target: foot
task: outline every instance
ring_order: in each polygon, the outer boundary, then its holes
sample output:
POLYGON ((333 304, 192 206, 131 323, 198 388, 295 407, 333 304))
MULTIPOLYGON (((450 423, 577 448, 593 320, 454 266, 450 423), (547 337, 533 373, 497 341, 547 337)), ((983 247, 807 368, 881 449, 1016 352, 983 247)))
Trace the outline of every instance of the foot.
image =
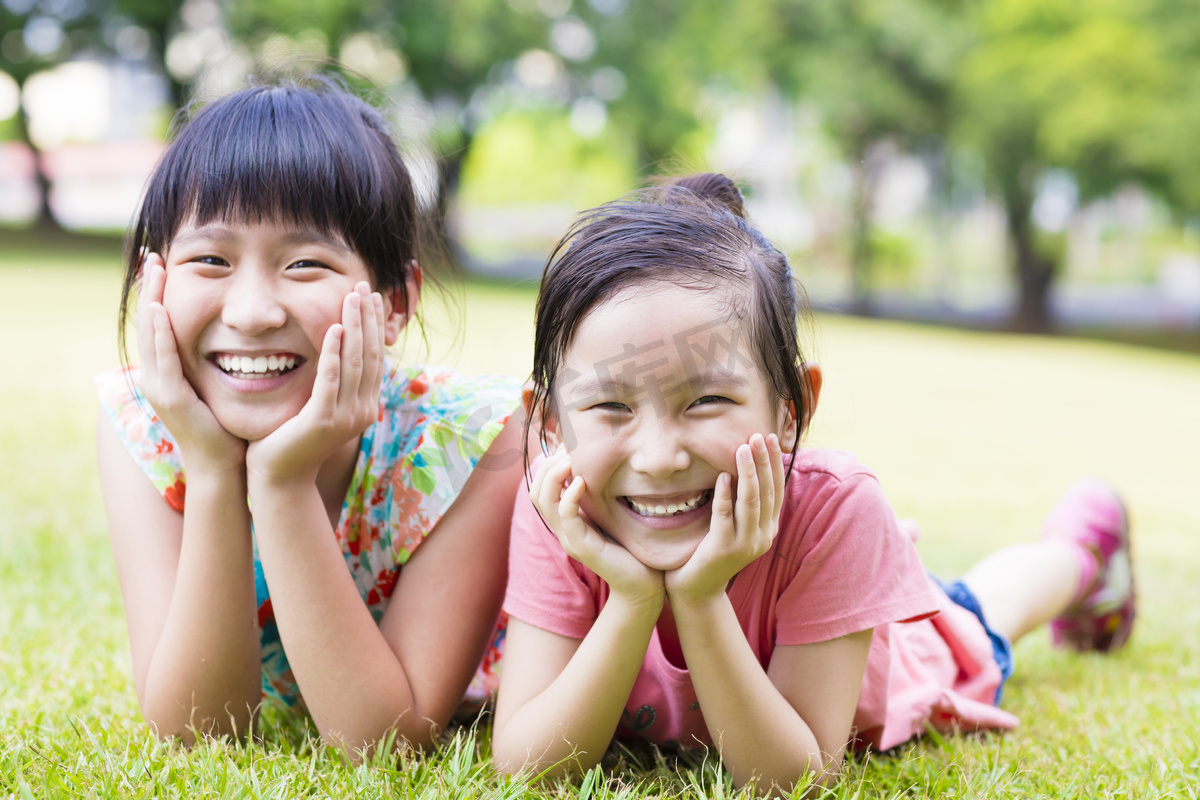
POLYGON ((1121 647, 1130 636, 1136 614, 1134 585, 1131 564, 1128 517, 1123 502, 1111 487, 1096 480, 1083 480, 1071 487, 1059 501, 1043 525, 1042 538, 1073 542, 1092 553, 1096 559, 1097 567, 1094 579, 1078 601, 1064 615, 1050 622, 1052 640, 1056 646, 1104 652, 1121 647))

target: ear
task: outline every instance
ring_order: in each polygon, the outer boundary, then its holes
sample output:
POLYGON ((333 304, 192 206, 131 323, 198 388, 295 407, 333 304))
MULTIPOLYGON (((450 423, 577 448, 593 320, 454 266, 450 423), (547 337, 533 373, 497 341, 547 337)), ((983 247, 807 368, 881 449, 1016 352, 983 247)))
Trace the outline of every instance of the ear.
POLYGON ((399 334, 412 318, 418 306, 420 291, 423 284, 423 271, 415 260, 410 263, 409 274, 405 282, 403 292, 397 287, 384 294, 385 332, 385 344, 392 347, 399 338, 399 334))
POLYGON ((804 409, 803 419, 798 419, 794 401, 789 402, 785 420, 779 437, 782 451, 789 454, 794 449, 793 444, 797 438, 797 426, 801 433, 807 430, 817 407, 823 382, 822 370, 816 362, 804 362, 800 367, 802 383, 805 394, 803 405, 804 409))
POLYGON ((540 430, 544 442, 552 449, 556 448, 562 441, 559 422, 556 414, 549 408, 545 409, 544 413, 537 414, 533 406, 534 400, 535 383, 531 378, 522 386, 522 403, 526 414, 532 421, 532 425, 535 430, 540 430))

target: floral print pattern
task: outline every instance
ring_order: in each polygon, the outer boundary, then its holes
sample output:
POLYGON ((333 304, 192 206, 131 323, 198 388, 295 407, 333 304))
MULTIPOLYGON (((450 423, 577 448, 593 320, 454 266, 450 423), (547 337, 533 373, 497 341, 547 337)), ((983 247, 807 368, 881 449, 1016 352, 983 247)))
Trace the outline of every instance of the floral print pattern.
MULTIPOLYGON (((382 388, 378 420, 362 436, 358 458, 335 534, 356 587, 377 623, 382 617, 403 566, 422 543, 461 491, 470 473, 504 425, 519 399, 520 383, 497 375, 467 379, 452 370, 435 367, 396 368, 391 363, 382 388)), ((126 448, 171 508, 183 512, 186 499, 186 476, 176 443, 138 390, 136 366, 106 372, 96 377, 101 404, 126 448)), ((272 611, 270 595, 255 547, 255 571, 259 626, 262 632, 263 698, 294 707, 303 703, 284 651, 272 611)), ((480 703, 496 688, 505 627, 502 620, 467 694, 469 702, 480 703)))

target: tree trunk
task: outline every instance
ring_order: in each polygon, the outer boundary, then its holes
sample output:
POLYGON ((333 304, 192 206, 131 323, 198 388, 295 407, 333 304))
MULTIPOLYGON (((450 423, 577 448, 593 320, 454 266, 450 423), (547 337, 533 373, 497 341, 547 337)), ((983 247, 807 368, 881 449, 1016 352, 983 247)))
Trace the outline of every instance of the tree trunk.
POLYGON ((470 138, 464 135, 462 146, 438 159, 438 179, 437 194, 431 214, 431 232, 434 239, 427 251, 438 261, 437 267, 451 274, 460 274, 469 259, 463 247, 454 234, 449 217, 450 205, 459 188, 463 163, 469 148, 470 138))
MULTIPOLYGON (((52 233, 62 232, 63 228, 54 215, 50 201, 52 184, 45 170, 44 155, 38 146, 33 142, 29 132, 25 110, 22 105, 15 116, 16 126, 19 140, 27 146, 32 154, 34 167, 34 178, 39 197, 39 209, 33 225, 36 229, 52 233)), ((19 89, 24 90, 22 85, 19 89)))
POLYGON ((871 316, 873 311, 871 298, 872 280, 871 269, 872 265, 869 236, 870 221, 869 214, 871 192, 868 187, 866 160, 862 158, 853 170, 853 188, 851 210, 851 282, 852 291, 851 311, 857 315, 871 316))
POLYGON ((1013 249, 1014 270, 1018 285, 1017 303, 1010 318, 1010 328, 1017 331, 1031 333, 1043 333, 1053 330, 1053 322, 1048 303, 1049 290, 1057 271, 1055 261, 1038 253, 1035 245, 1030 218, 1032 199, 1027 192, 1014 181, 1006 182, 1004 203, 1009 233, 1013 249))
POLYGON ((873 202, 880 175, 891 154, 891 145, 885 142, 873 142, 862 141, 853 149, 859 158, 853 171, 853 188, 851 208, 851 273, 852 295, 851 311, 857 315, 872 316, 875 312, 872 296, 874 282, 873 269, 873 256, 870 239, 873 202))

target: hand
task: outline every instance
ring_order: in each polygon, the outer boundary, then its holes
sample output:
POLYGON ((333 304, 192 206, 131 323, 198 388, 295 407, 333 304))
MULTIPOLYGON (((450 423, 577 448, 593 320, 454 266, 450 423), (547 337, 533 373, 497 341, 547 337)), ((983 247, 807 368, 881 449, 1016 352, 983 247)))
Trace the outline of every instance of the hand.
POLYGON ((186 468, 190 471, 204 470, 211 471, 240 470, 245 466, 246 443, 224 429, 184 375, 176 341, 168 314, 162 303, 167 275, 161 255, 150 253, 143 260, 136 319, 140 374, 139 383, 142 393, 177 443, 186 468))
POLYGON ((314 480, 320 467, 338 448, 359 435, 377 419, 384 365, 384 309, 381 295, 371 292, 367 282, 361 282, 343 299, 342 322, 330 326, 324 338, 311 397, 296 416, 262 439, 250 443, 247 454, 247 465, 249 473, 287 480, 314 480))
POLYGON ((714 492, 711 528, 688 561, 665 575, 665 588, 672 603, 703 602, 724 593, 729 582, 739 571, 766 552, 777 534, 784 495, 784 471, 781 449, 775 433, 765 438, 755 433, 747 443, 738 447, 735 456, 738 479, 736 504, 732 498, 731 478, 727 472, 720 475, 714 492))
POLYGON ((664 594, 663 573, 645 566, 621 545, 598 531, 579 516, 579 501, 586 487, 583 477, 577 475, 564 487, 571 474, 570 455, 561 447, 539 466, 530 486, 530 495, 534 504, 558 539, 567 554, 589 568, 608 584, 613 595, 631 604, 646 602, 661 603, 664 594))

